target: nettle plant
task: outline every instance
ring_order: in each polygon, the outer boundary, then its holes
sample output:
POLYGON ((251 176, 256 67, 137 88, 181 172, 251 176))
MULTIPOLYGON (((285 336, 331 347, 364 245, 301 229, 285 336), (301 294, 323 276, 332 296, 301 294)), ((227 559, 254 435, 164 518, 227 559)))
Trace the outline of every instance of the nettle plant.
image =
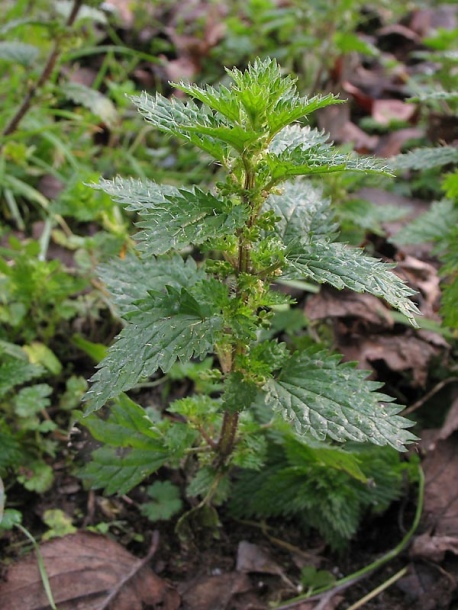
POLYGON ((302 279, 377 295, 405 314, 414 326, 417 308, 409 298, 413 293, 392 271, 392 267, 336 240, 337 229, 329 203, 312 183, 300 177, 344 171, 383 172, 377 160, 339 153, 322 133, 298 122, 314 111, 340 101, 330 94, 307 99, 299 96, 292 76, 283 77, 275 60, 256 61, 245 71, 227 70, 232 84, 215 88, 181 83, 174 86, 189 96, 186 101, 145 94, 131 98, 147 121, 162 131, 197 147, 220 165, 222 178, 211 191, 157 184, 150 181, 116 178, 95 185, 139 216, 138 250, 101 268, 101 275, 125 324, 92 380, 87 396, 87 415, 114 401, 107 420, 93 414, 83 419, 95 438, 104 442, 83 474, 94 487, 104 487, 108 493, 124 493, 162 466, 186 466, 191 479, 187 494, 201 497, 203 504, 219 503, 229 495, 231 466, 260 470, 264 462, 268 438, 293 437, 305 446, 330 441, 329 448, 348 441, 388 445, 400 451, 415 438, 408 430, 412 423, 399 415, 401 407, 379 391, 381 384, 366 380, 367 373, 309 340, 293 353, 281 340, 262 338, 273 312, 293 300, 274 287, 276 279, 302 279), (155 375, 167 374, 178 360, 183 363, 211 357, 214 364, 202 373, 213 381, 208 391, 173 401, 161 417, 153 408, 142 408, 124 394, 155 375))

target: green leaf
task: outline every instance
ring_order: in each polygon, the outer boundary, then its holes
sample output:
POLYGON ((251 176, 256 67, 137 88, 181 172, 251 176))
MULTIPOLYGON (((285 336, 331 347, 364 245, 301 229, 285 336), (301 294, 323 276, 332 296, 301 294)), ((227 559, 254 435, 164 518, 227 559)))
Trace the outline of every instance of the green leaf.
POLYGON ((82 84, 73 82, 68 82, 60 89, 67 99, 75 103, 83 106, 89 110, 98 117, 110 127, 114 127, 119 119, 117 111, 112 101, 107 97, 101 93, 82 84))
POLYGON ((397 155, 390 162, 390 166, 395 170, 404 170, 408 169, 415 170, 423 170, 437 167, 441 167, 445 165, 458 163, 458 148, 450 146, 443 146, 445 147, 419 148, 404 154, 397 155))
POLYGON ((92 452, 92 461, 80 472, 80 476, 94 488, 104 488, 107 494, 117 493, 121 494, 125 493, 163 465, 169 457, 168 451, 164 446, 162 436, 152 421, 148 417, 146 411, 123 394, 110 411, 110 415, 106 421, 95 415, 86 417, 79 416, 80 422, 87 427, 95 439, 106 445, 92 452))
POLYGON ((121 394, 117 399, 111 409, 109 418, 105 420, 94 414, 83 418, 79 417, 81 423, 88 429, 95 440, 106 443, 116 447, 132 447, 146 449, 162 445, 161 434, 155 429, 153 421, 149 418, 145 410, 125 395, 121 394))
POLYGON ((23 457, 21 447, 16 437, 8 430, 0 430, 0 469, 15 466, 20 462, 23 457))
POLYGON ((10 530, 14 528, 18 524, 22 523, 22 514, 20 511, 13 509, 6 509, 3 515, 3 519, 0 522, 0 530, 10 530))
POLYGON ((443 201, 433 202, 429 210, 416 218, 402 229, 390 240, 396 244, 421 244, 425 242, 435 242, 440 240, 446 236, 450 230, 450 227, 458 225, 458 208, 451 200, 441 200, 443 201))
POLYGON ((157 93, 154 98, 144 92, 141 96, 133 96, 131 99, 145 119, 159 129, 164 132, 189 142, 200 148, 220 162, 225 166, 229 153, 228 145, 208 135, 200 134, 196 128, 200 126, 211 129, 220 126, 211 113, 207 108, 198 106, 191 101, 184 103, 176 99, 169 100, 157 93))
POLYGON ((98 187, 113 196, 116 201, 127 204, 127 209, 138 212, 142 219, 137 225, 144 230, 139 232, 135 237, 140 242, 139 249, 149 255, 164 254, 174 249, 182 249, 192 244, 201 244, 211 238, 225 237, 244 225, 248 217, 248 210, 240 205, 235 205, 229 200, 217 198, 196 188, 192 189, 176 189, 172 187, 163 187, 151 182, 117 178, 112 181, 101 181, 98 187))
POLYGON ((85 398, 89 400, 88 413, 103 406, 108 400, 133 387, 143 378, 148 378, 160 368, 165 374, 177 359, 185 361, 195 357, 201 359, 211 352, 223 325, 223 319, 218 311, 213 311, 210 304, 201 304, 185 289, 178 290, 172 287, 167 287, 167 294, 151 293, 149 297, 137 303, 136 310, 129 313, 127 326, 122 330, 115 343, 110 349, 107 356, 101 364, 100 369, 92 379, 94 383, 85 398))
POLYGON ((23 474, 18 475, 18 480, 27 490, 42 494, 49 490, 53 483, 54 478, 53 469, 48 465, 41 461, 38 460, 27 464, 23 474))
POLYGON ((284 274, 285 279, 295 279, 304 278, 311 279, 320 283, 327 283, 340 290, 346 288, 359 292, 367 292, 383 299, 406 316, 414 327, 419 327, 414 316, 421 314, 416 305, 408 298, 416 293, 411 289, 397 276, 391 271, 395 265, 382 262, 374 258, 364 255, 361 249, 352 248, 341 243, 316 240, 307 245, 302 244, 288 253, 287 257, 289 265, 284 274))
POLYGON ((20 417, 30 417, 45 409, 50 405, 50 401, 49 397, 52 392, 52 388, 47 384, 39 384, 21 389, 14 399, 14 405, 15 413, 20 417))
POLYGON ((28 345, 22 347, 29 357, 30 363, 44 366, 46 369, 54 375, 59 375, 62 370, 62 365, 52 350, 44 344, 36 341, 35 341, 28 345))
POLYGON ((103 488, 106 494, 125 494, 151 474, 159 469, 166 461, 168 456, 165 452, 161 453, 159 447, 148 449, 125 448, 127 449, 104 446, 92 452, 92 460, 79 475, 83 480, 87 481, 91 488, 103 488))
MULTIPOLYGON (((210 86, 203 88, 193 84, 183 83, 173 83, 174 86, 224 116, 232 124, 236 124, 245 128, 245 134, 252 134, 241 139, 240 143, 247 144, 250 140, 254 141, 259 127, 267 127, 270 137, 274 135, 285 126, 323 107, 340 102, 332 93, 324 96, 318 95, 311 98, 299 98, 295 84, 297 79, 290 76, 283 77, 280 69, 275 60, 267 59, 263 61, 257 60, 243 73, 236 69, 226 71, 234 82, 230 88, 221 86, 217 89, 210 86), (251 123, 253 127, 252 131, 246 129, 247 118, 251 123)), ((239 142, 234 142, 234 148, 240 149, 239 142)), ((233 135, 238 132, 234 130, 233 135)))
POLYGON ((295 176, 337 172, 344 171, 361 171, 367 173, 389 173, 385 162, 371 157, 360 157, 355 154, 343 154, 336 151, 331 144, 326 142, 326 137, 320 132, 296 125, 292 125, 284 128, 273 140, 265 160, 269 173, 271 186, 295 176))
POLYGON ((293 181, 286 182, 282 187, 282 192, 278 195, 271 195, 267 200, 265 206, 267 210, 272 210, 277 218, 275 226, 275 231, 287 247, 306 236, 316 239, 321 238, 328 238, 337 232, 338 226, 334 221, 329 199, 323 198, 321 189, 317 188, 308 181, 298 179, 293 181))
POLYGON ((282 412, 284 417, 293 424, 298 434, 311 436, 322 441, 328 436, 339 442, 350 440, 361 442, 370 442, 377 445, 390 445, 399 451, 405 451, 405 444, 413 441, 417 437, 405 430, 413 423, 397 415, 403 408, 392 403, 393 399, 377 391, 382 384, 366 380, 367 372, 355 369, 356 363, 340 363, 340 356, 331 355, 317 347, 311 347, 301 353, 293 355, 276 379, 268 381, 265 387, 266 394, 265 401, 267 405, 282 412))
POLYGON ((46 509, 43 514, 43 521, 48 526, 49 530, 42 535, 42 540, 49 540, 55 537, 61 537, 78 532, 77 528, 73 525, 72 520, 65 512, 60 509, 46 509))
POLYGON ((24 383, 43 374, 44 369, 40 366, 30 363, 25 352, 17 346, 12 346, 6 342, 0 342, 0 397, 5 395, 9 391, 16 386, 24 383))
POLYGON ((102 344, 88 341, 81 336, 75 333, 72 338, 72 342, 80 349, 90 357, 94 362, 98 363, 106 356, 107 352, 107 347, 102 344))
POLYGON ((258 393, 258 388, 256 384, 244 379, 244 377, 241 373, 235 372, 229 375, 224 384, 223 403, 223 407, 225 411, 236 412, 249 408, 254 401, 258 393))
POLYGON ((160 520, 168 520, 182 509, 183 504, 180 495, 179 489, 169 481, 157 481, 147 488, 147 492, 149 496, 154 501, 143 503, 140 507, 140 512, 150 520, 154 522, 160 520))
POLYGON ((458 329, 458 277, 455 273, 455 277, 451 284, 444 284, 442 299, 442 309, 441 311, 444 317, 444 323, 453 328, 458 329))
POLYGON ((3 60, 23 65, 25 67, 31 66, 38 57, 40 52, 36 46, 18 41, 0 41, 0 61, 3 60))
POLYGON ((111 294, 113 301, 121 316, 132 310, 134 302, 147 297, 150 290, 159 291, 165 289, 165 286, 171 286, 177 289, 193 286, 197 282, 205 278, 205 274, 202 268, 198 268, 194 260, 190 256, 186 261, 178 254, 158 258, 154 257, 140 258, 129 253, 124 259, 116 259, 99 267, 99 273, 102 280, 111 294))
MULTIPOLYGON (((458 90, 451 91, 427 89, 408 99, 408 101, 417 102, 449 101, 453 101, 458 100, 458 90)), ((458 60, 457 52, 451 53, 453 54, 449 55, 444 53, 443 56, 456 61, 458 60)))
POLYGON ((266 131, 270 139, 287 124, 304 117, 318 109, 340 101, 333 95, 316 96, 309 99, 299 97, 295 84, 296 80, 289 76, 284 77, 275 60, 269 59, 262 61, 257 59, 243 73, 236 69, 227 71, 233 81, 229 88, 222 86, 217 89, 210 87, 203 88, 185 83, 175 83, 174 86, 203 103, 201 108, 192 101, 182 102, 178 100, 169 100, 159 95, 154 98, 145 93, 131 98, 147 121, 163 131, 180 138, 185 139, 206 151, 216 159, 226 165, 231 147, 240 153, 252 146, 259 147, 265 137, 266 131))

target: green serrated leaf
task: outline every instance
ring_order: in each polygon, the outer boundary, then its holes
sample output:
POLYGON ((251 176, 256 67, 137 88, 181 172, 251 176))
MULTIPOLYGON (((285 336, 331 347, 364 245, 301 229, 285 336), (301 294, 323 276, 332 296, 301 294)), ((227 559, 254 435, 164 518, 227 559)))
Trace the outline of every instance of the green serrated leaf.
POLYGON ((120 493, 125 493, 163 465, 170 456, 168 450, 165 446, 161 435, 147 415, 146 411, 126 396, 122 394, 117 400, 111 410, 108 419, 104 420, 95 415, 87 417, 79 416, 80 422, 87 427, 95 439, 106 445, 92 453, 92 461, 81 471, 80 476, 95 488, 104 488, 107 494, 120 493))
POLYGON ((379 159, 368 157, 360 157, 354 154, 343 154, 336 151, 331 144, 326 142, 326 136, 321 132, 296 125, 292 125, 284 128, 273 140, 270 147, 270 151, 264 159, 270 174, 270 186, 296 176, 347 171, 361 171, 367 173, 382 173, 389 174, 387 164, 379 159))
POLYGON ((39 49, 36 46, 18 41, 0 41, 0 61, 2 60, 12 62, 23 65, 25 67, 31 66, 38 57, 40 53, 39 49))
POLYGON ((168 520, 182 509, 183 504, 180 495, 179 489, 169 481, 157 481, 147 488, 147 492, 149 496, 154 501, 143 503, 140 507, 140 512, 151 521, 168 520))
POLYGON ((272 195, 266 200, 265 208, 273 211, 277 219, 275 231, 281 238, 284 244, 288 246, 308 235, 316 239, 323 237, 329 237, 336 233, 338 226, 334 221, 329 199, 323 198, 321 189, 317 188, 310 183, 301 179, 284 183, 281 195, 272 195))
POLYGON ((26 359, 27 357, 24 352, 24 359, 20 359, 6 354, 0 354, 0 396, 4 395, 9 391, 16 386, 26 382, 43 374, 44 369, 42 367, 29 363, 26 359))
POLYGON ((129 254, 123 259, 117 259, 99 267, 99 273, 102 280, 106 285, 120 314, 123 315, 132 310, 133 303, 146 297, 149 290, 159 291, 165 289, 165 286, 171 286, 177 289, 193 286, 197 282, 205 278, 205 274, 202 268, 198 268, 194 260, 190 256, 186 261, 178 254, 158 258, 154 257, 142 258, 129 254))
POLYGON ((444 323, 452 328, 458 329, 458 275, 456 274, 452 283, 444 285, 442 299, 442 313, 444 317, 444 323))
POLYGON ((106 494, 125 494, 151 474, 156 471, 166 462, 168 455, 157 447, 151 449, 117 448, 106 446, 95 450, 92 454, 92 460, 79 475, 83 480, 87 481, 91 488, 103 488, 106 494))
POLYGON ((30 417, 45 409, 50 405, 50 401, 49 397, 52 392, 52 388, 47 384, 39 384, 21 389, 14 399, 14 405, 15 413, 20 417, 30 417))
POLYGON ((39 494, 45 493, 47 491, 51 488, 54 478, 53 468, 41 461, 33 461, 35 462, 28 463, 23 473, 18 475, 18 480, 27 490, 35 492, 39 494))
POLYGON ((241 411, 250 407, 258 393, 258 388, 255 383, 245 380, 243 374, 236 372, 228 376, 224 384, 223 403, 224 410, 231 412, 241 411))
POLYGON ((287 256, 289 267, 285 270, 284 277, 288 279, 298 279, 303 277, 322 283, 328 283, 340 290, 346 288, 359 292, 367 292, 383 299, 406 316, 414 327, 419 327, 414 317, 421 314, 416 305, 408 298, 416 292, 411 289, 397 276, 391 270, 395 265, 385 263, 371 257, 364 255, 362 250, 350 247, 338 242, 330 242, 315 240, 307 246, 303 244, 295 250, 291 250, 287 256))
POLYGON ((21 447, 16 437, 7 429, 5 430, 0 430, 0 469, 17 465, 23 457, 21 447))
POLYGON ((366 380, 367 372, 355 369, 355 363, 340 363, 340 357, 329 354, 313 346, 301 353, 295 354, 285 366, 277 379, 268 381, 265 387, 265 403, 276 410, 280 410, 286 419, 290 421, 299 435, 309 435, 319 440, 323 440, 328 436, 339 442, 350 440, 361 442, 370 442, 377 445, 389 445, 400 451, 405 451, 405 444, 415 440, 415 436, 406 430, 412 423, 398 415, 403 408, 392 403, 392 398, 377 392, 382 384, 366 380))
POLYGON ((208 128, 218 127, 219 125, 209 110, 204 107, 201 108, 191 101, 184 103, 176 99, 169 100, 159 94, 153 97, 144 92, 141 96, 132 96, 132 100, 146 120, 164 132, 189 142, 200 148, 225 165, 228 157, 228 145, 209 136, 196 132, 196 126, 202 126, 208 128))
POLYGON ((458 148, 450 146, 426 148, 419 148, 404 154, 397 155, 390 161, 390 165, 394 171, 410 169, 413 170, 423 170, 437 167, 441 167, 445 165, 458 163, 458 148))
POLYGON ((118 202, 128 204, 127 209, 137 211, 142 219, 137 225, 142 229, 135 237, 139 242, 139 249, 149 255, 165 254, 171 250, 180 250, 192 244, 201 244, 211 238, 223 237, 234 232, 238 228, 242 227, 248 218, 248 211, 242 205, 233 205, 231 201, 217 198, 197 188, 191 189, 179 189, 159 186, 154 183, 137 180, 116 178, 112 181, 101 181, 98 187, 111 195, 118 202))
POLYGON ((129 324, 122 330, 115 343, 110 349, 107 356, 101 364, 100 369, 92 379, 94 384, 88 392, 85 399, 89 401, 88 413, 101 407, 110 399, 135 386, 140 379, 149 377, 159 369, 166 373, 177 359, 185 361, 194 357, 202 359, 211 351, 223 326, 223 318, 217 311, 211 312, 208 304, 198 305, 186 289, 178 291, 172 287, 167 287, 167 294, 156 293, 137 303, 135 311, 130 312, 128 318, 129 324))
POLYGON ((458 208, 451 200, 441 200, 443 201, 433 202, 429 210, 416 218, 397 233, 390 241, 400 245, 405 244, 421 244, 425 242, 435 242, 441 239, 448 234, 450 227, 458 225, 458 208))

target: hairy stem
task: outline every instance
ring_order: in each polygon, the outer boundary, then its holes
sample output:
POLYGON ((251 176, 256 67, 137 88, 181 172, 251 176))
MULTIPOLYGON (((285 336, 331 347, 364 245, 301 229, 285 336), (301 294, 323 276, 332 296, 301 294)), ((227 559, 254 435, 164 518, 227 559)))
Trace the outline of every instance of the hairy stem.
MULTIPOLYGON (((9 136, 17 130, 21 121, 31 108, 32 103, 38 92, 51 76, 58 59, 61 53, 61 44, 62 38, 58 37, 55 41, 49 56, 37 81, 29 90, 15 114, 2 132, 2 136, 9 136)), ((71 11, 65 23, 66 27, 71 27, 74 23, 84 0, 74 0, 71 11)))
POLYGON ((221 432, 217 447, 218 459, 218 466, 223 466, 232 453, 234 449, 239 417, 239 412, 230 412, 226 411, 224 414, 221 432))
MULTIPOLYGON (((234 450, 239 418, 239 412, 226 411, 224 414, 220 437, 218 441, 216 449, 217 453, 217 463, 218 467, 223 467, 234 450)), ((236 271, 237 275, 250 272, 250 246, 242 230, 239 236, 239 240, 238 257, 236 271)), ((245 193, 244 198, 246 203, 250 203, 250 193, 255 186, 256 176, 247 159, 243 159, 245 170, 244 189, 245 193)), ((233 348, 233 355, 231 359, 231 368, 229 372, 235 372, 237 365, 235 356, 243 354, 247 349, 243 341, 239 341, 233 348)), ((237 288, 238 297, 245 301, 249 298, 247 292, 237 288)), ((251 224, 252 215, 249 223, 251 224)))

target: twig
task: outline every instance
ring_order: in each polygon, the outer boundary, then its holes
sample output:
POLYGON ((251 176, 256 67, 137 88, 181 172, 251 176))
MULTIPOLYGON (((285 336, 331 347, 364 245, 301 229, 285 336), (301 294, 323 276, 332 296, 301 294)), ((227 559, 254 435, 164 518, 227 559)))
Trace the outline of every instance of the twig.
POLYGON ((107 610, 110 604, 116 597, 127 583, 150 561, 155 554, 157 550, 159 542, 159 533, 156 529, 153 533, 151 545, 147 554, 145 557, 137 561, 130 571, 121 579, 106 598, 98 610, 107 610))
MULTIPOLYGON (((40 88, 48 81, 51 76, 57 61, 61 52, 61 40, 58 36, 54 43, 51 52, 37 81, 29 90, 22 103, 15 114, 2 132, 2 136, 8 136, 15 132, 23 118, 31 108, 32 102, 40 88)), ((65 24, 66 27, 71 27, 74 23, 84 0, 74 0, 72 8, 65 24)))
POLYGON ((437 393, 444 387, 450 383, 458 382, 458 377, 454 376, 456 377, 451 377, 441 381, 435 386, 425 395, 420 399, 404 410, 402 413, 403 416, 407 415, 413 412, 419 408, 433 396, 437 393))
POLYGON ((388 588, 407 573, 409 567, 404 567, 390 578, 374 589, 346 610, 357 610, 363 606, 369 601, 376 597, 380 593, 388 588))
POLYGON ((305 601, 316 600, 321 600, 324 594, 337 593, 345 589, 349 586, 369 575, 400 554, 406 548, 414 534, 420 522, 423 509, 424 499, 425 478, 420 466, 419 469, 419 484, 417 506, 414 520, 410 529, 397 546, 370 564, 331 585, 317 591, 314 595, 304 594, 295 598, 282 605, 274 607, 277 610, 289 610, 296 607, 305 601))

